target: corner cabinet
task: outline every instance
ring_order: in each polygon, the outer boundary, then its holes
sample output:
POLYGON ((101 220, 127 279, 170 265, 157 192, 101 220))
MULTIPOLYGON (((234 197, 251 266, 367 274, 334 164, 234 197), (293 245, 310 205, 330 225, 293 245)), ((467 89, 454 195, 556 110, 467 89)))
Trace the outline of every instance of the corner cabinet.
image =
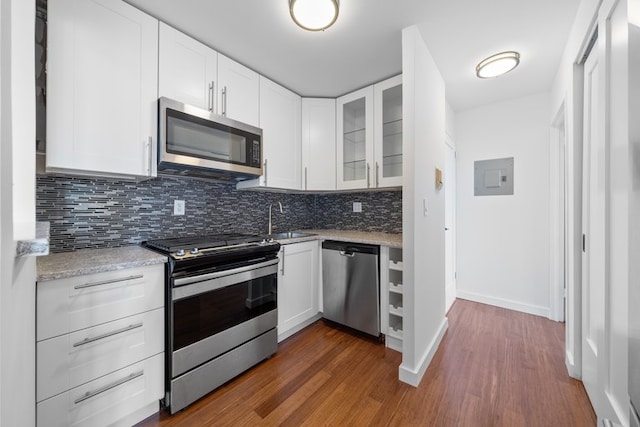
POLYGON ((336 99, 316 98, 302 98, 302 190, 321 191, 336 190, 336 160, 335 156, 336 150, 336 99))
POLYGON ((138 179, 156 176, 156 152, 153 148, 157 132, 158 64, 158 21, 124 2, 109 0, 50 0, 48 5, 47 122, 47 146, 46 163, 47 171, 138 179))
POLYGON ((336 103, 337 113, 336 133, 337 143, 336 153, 337 165, 337 189, 365 189, 402 186, 402 76, 397 76, 372 86, 367 87, 337 99, 336 103))
POLYGON ((285 88, 265 78, 260 75, 260 126, 263 132, 263 175, 258 179, 242 181, 237 184, 237 188, 269 188, 293 190, 302 190, 301 161, 301 146, 300 142, 301 128, 301 97, 285 88))
POLYGON ((319 270, 319 244, 317 240, 305 242, 288 244, 281 246, 278 280, 278 341, 282 341, 310 324, 319 318, 318 296, 319 270))

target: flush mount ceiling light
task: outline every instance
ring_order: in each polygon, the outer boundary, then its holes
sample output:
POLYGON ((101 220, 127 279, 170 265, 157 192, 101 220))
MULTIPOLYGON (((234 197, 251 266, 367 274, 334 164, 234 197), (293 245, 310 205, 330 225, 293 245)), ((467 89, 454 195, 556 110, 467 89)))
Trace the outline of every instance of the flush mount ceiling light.
POLYGON ((500 76, 514 69, 520 63, 520 53, 513 51, 506 51, 490 56, 479 63, 476 68, 476 73, 479 78, 491 78, 500 76))
POLYGON ((339 9, 338 0, 290 0, 290 13, 293 20, 297 25, 306 30, 313 31, 322 31, 330 27, 337 20, 339 9))

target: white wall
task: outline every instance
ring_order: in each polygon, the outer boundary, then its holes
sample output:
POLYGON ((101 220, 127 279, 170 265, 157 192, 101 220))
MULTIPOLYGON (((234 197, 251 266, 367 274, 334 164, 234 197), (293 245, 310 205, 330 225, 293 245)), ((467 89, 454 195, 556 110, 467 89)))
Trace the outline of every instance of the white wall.
POLYGON ((444 192, 435 189, 435 168, 444 169, 445 103, 444 82, 423 38, 418 29, 414 26, 403 30, 403 180, 403 280, 404 284, 403 359, 400 369, 400 380, 417 386, 433 356, 447 327, 444 309, 445 305, 444 192), (428 214, 424 215, 424 201, 428 207, 428 214))
POLYGON ((15 259, 15 240, 33 236, 35 229, 35 177, 34 173, 35 151, 35 83, 30 71, 34 69, 34 28, 35 2, 20 0, 1 0, 0 9, 0 117, 0 235, 0 426, 35 426, 35 260, 31 258, 15 259))
POLYGON ((548 92, 509 101, 492 104, 457 113, 455 125, 457 156, 457 296, 462 298, 545 316, 549 315, 549 126, 550 97, 548 92), (474 161, 514 156, 514 196, 474 196, 474 161))

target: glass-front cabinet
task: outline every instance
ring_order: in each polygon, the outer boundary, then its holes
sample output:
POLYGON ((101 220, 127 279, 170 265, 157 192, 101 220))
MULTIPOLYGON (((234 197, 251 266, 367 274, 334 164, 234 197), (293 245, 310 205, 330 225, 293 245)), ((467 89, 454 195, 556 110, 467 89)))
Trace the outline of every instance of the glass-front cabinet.
POLYGON ((371 176, 371 170, 373 154, 373 86, 370 86, 337 99, 337 137, 338 143, 336 156, 337 160, 337 189, 355 189, 368 188, 372 187, 371 176))
POLYGON ((402 76, 400 75, 374 85, 374 142, 375 164, 375 187, 381 187, 402 186, 402 126, 403 122, 402 109, 402 76))
POLYGON ((400 75, 338 98, 336 103, 337 113, 337 189, 360 189, 402 186, 402 76, 400 75))

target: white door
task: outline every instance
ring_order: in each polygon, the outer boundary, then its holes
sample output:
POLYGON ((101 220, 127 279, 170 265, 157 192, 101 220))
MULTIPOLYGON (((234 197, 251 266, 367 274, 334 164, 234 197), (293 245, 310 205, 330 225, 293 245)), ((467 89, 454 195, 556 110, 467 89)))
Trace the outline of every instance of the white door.
POLYGON ((605 145, 603 129, 602 104, 599 61, 597 45, 584 63, 584 124, 583 147, 583 215, 582 294, 582 380, 594 408, 597 414, 602 403, 598 382, 598 359, 604 330, 605 246, 605 145))
POLYGON ((455 148, 447 142, 445 142, 446 163, 444 173, 445 214, 445 311, 448 311, 455 300, 456 296, 455 239, 455 216, 456 178, 455 148))

